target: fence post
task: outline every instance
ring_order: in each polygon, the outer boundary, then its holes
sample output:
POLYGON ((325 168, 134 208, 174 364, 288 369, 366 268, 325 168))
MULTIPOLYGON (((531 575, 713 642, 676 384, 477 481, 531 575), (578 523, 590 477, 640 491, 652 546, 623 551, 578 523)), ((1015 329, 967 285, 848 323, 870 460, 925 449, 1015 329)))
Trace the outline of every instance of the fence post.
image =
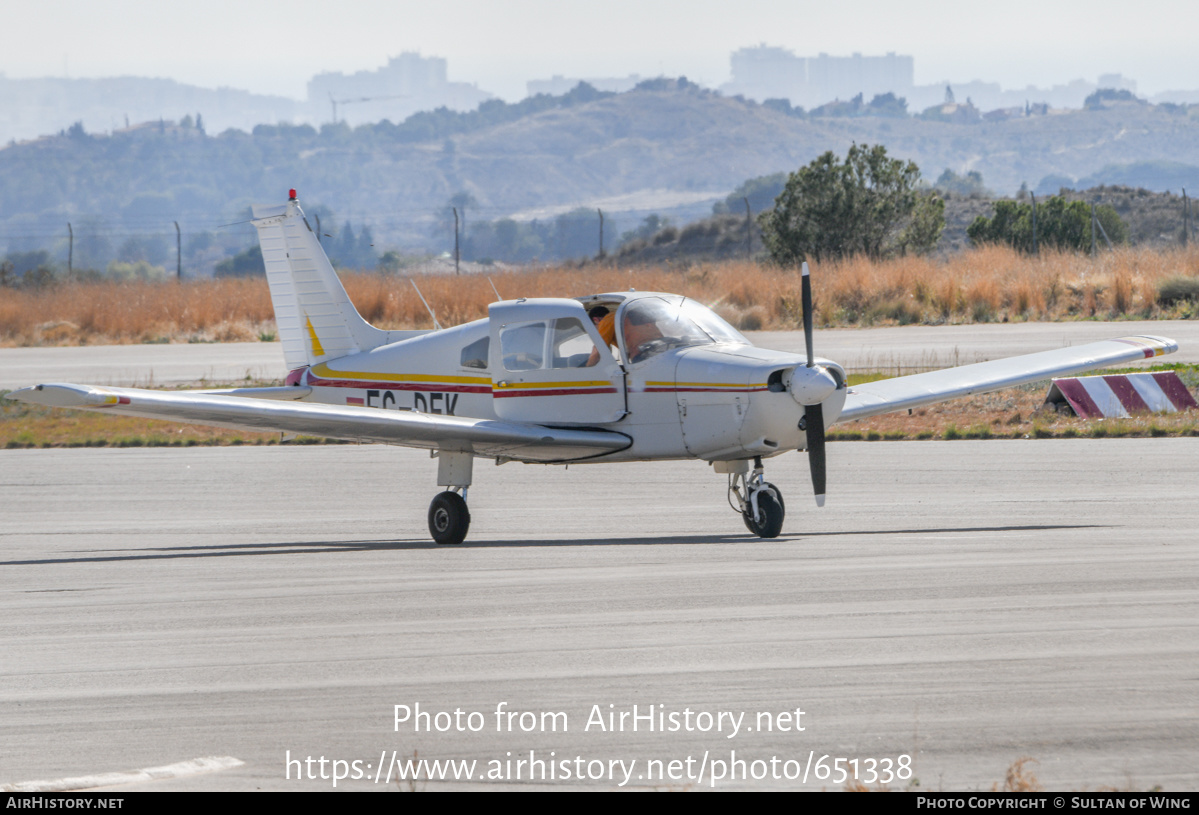
POLYGON ((456 207, 452 207, 453 211, 455 223, 455 240, 454 249, 455 271, 456 275, 460 274, 460 268, 459 227, 459 215, 456 207))
POLYGON ((1032 232, 1033 252, 1034 256, 1039 255, 1037 228, 1036 206, 1035 193, 1030 193, 1032 204, 1032 232))
POLYGON ((743 198, 746 209, 746 242, 747 260, 752 260, 752 218, 750 205, 747 196, 743 198))
POLYGON ((181 281, 182 276, 181 255, 181 233, 179 225, 177 221, 174 221, 174 225, 177 233, 177 281, 181 281))
POLYGON ((1190 211, 1189 200, 1185 188, 1182 188, 1182 192, 1184 207, 1183 218, 1184 222, 1183 226, 1182 245, 1185 249, 1188 245, 1188 241, 1190 228, 1190 211))
POLYGON ((1092 235, 1093 247, 1095 239, 1094 234, 1096 228, 1104 239, 1109 251, 1114 251, 1114 247, 1102 224, 1097 217, 1096 210, 1096 205, 1092 203, 1092 218, 1093 222, 1092 231, 1092 235))

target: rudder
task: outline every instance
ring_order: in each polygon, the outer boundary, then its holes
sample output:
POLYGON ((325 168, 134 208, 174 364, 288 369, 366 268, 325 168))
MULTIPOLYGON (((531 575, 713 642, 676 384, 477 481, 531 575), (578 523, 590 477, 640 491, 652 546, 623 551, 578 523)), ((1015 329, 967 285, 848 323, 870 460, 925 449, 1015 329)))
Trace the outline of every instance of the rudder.
POLYGON ((357 312, 293 194, 287 205, 271 207, 253 206, 254 224, 257 229, 285 362, 289 371, 377 347, 411 332, 387 332, 371 326, 357 312))

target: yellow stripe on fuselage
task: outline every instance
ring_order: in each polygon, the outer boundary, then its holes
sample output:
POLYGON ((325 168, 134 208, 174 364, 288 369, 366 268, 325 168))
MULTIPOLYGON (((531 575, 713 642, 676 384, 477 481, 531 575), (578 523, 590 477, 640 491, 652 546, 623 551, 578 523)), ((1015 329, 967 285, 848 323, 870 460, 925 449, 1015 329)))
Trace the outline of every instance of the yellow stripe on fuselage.
POLYGON ((312 367, 312 373, 321 378, 337 379, 338 378, 355 380, 401 382, 428 382, 460 384, 490 384, 492 379, 485 377, 452 376, 431 374, 404 374, 376 372, 342 371, 329 368, 327 364, 322 363, 312 367))

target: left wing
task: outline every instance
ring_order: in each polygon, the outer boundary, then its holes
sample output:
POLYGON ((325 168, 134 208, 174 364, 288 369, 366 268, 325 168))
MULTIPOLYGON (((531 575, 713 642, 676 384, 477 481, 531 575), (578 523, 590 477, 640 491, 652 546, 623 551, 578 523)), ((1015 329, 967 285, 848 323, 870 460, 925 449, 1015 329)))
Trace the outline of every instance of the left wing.
MULTIPOLYGON (((469 452, 478 456, 544 463, 576 461, 626 449, 633 441, 622 433, 591 429, 558 428, 522 423, 363 407, 288 401, 284 392, 303 390, 287 388, 263 389, 252 397, 198 392, 176 392, 66 384, 45 384, 10 392, 7 398, 45 406, 77 408, 254 431, 274 431, 439 450, 469 452)), ((251 394, 258 389, 240 389, 251 394)))
POLYGON ((1133 336, 1066 348, 878 381, 851 387, 837 422, 845 422, 885 413, 899 411, 966 396, 985 393, 1056 377, 1067 376, 1098 368, 1137 361, 1178 351, 1177 343, 1170 339, 1152 336, 1133 336))

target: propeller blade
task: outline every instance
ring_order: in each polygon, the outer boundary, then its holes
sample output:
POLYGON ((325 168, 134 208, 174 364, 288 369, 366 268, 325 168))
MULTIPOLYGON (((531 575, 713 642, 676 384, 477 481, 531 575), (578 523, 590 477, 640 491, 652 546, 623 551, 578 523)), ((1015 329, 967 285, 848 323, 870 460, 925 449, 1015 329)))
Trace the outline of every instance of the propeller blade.
MULTIPOLYGON (((823 507, 825 502, 826 482, 825 430, 823 417, 822 402, 818 401, 806 405, 804 410, 807 451, 817 506, 823 507)), ((802 265, 802 300, 804 332, 807 357, 807 368, 815 368, 813 344, 813 313, 810 274, 806 260, 802 265)))
POLYGON ((807 356, 807 367, 811 369, 814 365, 812 297, 808 263, 804 261, 802 265, 802 287, 801 292, 805 341, 807 356))
POLYGON ((821 403, 816 403, 805 407, 805 418, 807 451, 817 506, 824 506, 826 487, 825 430, 821 403))

